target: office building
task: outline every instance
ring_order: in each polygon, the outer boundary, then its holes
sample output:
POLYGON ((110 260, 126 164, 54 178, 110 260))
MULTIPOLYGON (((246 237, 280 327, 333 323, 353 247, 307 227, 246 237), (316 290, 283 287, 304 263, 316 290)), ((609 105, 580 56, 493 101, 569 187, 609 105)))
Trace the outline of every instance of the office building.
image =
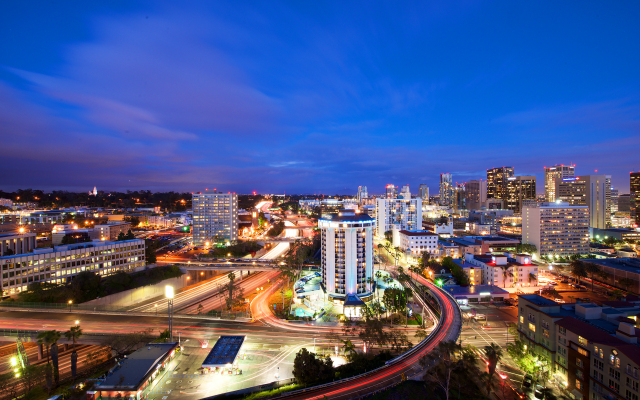
POLYGON ((540 256, 570 256, 576 254, 588 254, 589 248, 589 211, 587 206, 573 205, 558 200, 552 203, 542 203, 534 207, 530 206, 524 206, 522 216, 522 243, 535 245, 540 256))
POLYGON ((13 201, 9 199, 0 198, 0 206, 5 207, 11 208, 13 205, 13 201))
POLYGON ((466 198, 466 208, 469 210, 479 210, 487 199, 487 182, 483 180, 472 180, 467 182, 465 186, 466 190, 465 194, 466 198))
POLYGON ((630 175, 630 214, 632 222, 635 226, 640 226, 640 172, 631 172, 630 175))
POLYGON ((412 199, 386 199, 378 198, 376 201, 376 222, 377 236, 384 239, 384 233, 393 229, 400 230, 420 230, 422 221, 422 201, 420 198, 412 199))
POLYGON ((545 167, 545 202, 553 202, 556 200, 556 196, 555 192, 556 188, 556 180, 559 179, 574 177, 575 175, 575 165, 566 165, 562 164, 551 167, 545 167))
POLYGON ((322 283, 330 300, 340 300, 347 301, 349 296, 356 296, 360 299, 371 292, 372 288, 367 279, 373 277, 373 237, 375 220, 365 214, 357 214, 351 210, 341 210, 338 214, 324 214, 317 223, 321 231, 322 259, 322 283))
POLYGON ((397 198, 397 188, 395 185, 391 184, 387 184, 385 188, 385 198, 388 199, 393 199, 397 198))
POLYGON ((221 241, 230 242, 238 239, 238 198, 236 193, 229 193, 213 192, 215 193, 197 194, 193 194, 192 200, 193 216, 193 242, 195 246, 202 246, 206 244, 221 241))
POLYGON ((611 187, 610 200, 611 198, 610 206, 610 210, 611 214, 616 214, 614 213, 618 211, 618 208, 619 190, 615 188, 611 187))
POLYGON ((593 228, 604 229, 610 221, 610 215, 607 211, 607 193, 606 177, 603 175, 588 175, 569 178, 564 178, 556 180, 556 199, 566 202, 572 205, 586 205, 589 209, 589 226, 593 228))
POLYGON ((120 222, 115 221, 105 224, 95 225, 93 231, 89 233, 90 237, 95 240, 102 240, 113 241, 117 240, 118 236, 122 233, 126 235, 131 228, 131 224, 128 222, 120 222))
POLYGON ((2 270, 2 285, 3 295, 15 294, 25 290, 30 283, 39 282, 45 282, 55 284, 67 284, 79 273, 85 271, 91 271, 103 276, 108 276, 120 271, 129 272, 136 268, 145 266, 145 241, 141 239, 134 239, 116 242, 90 242, 36 249, 29 253, 0 257, 0 266, 2 270))
POLYGON ((410 189, 408 184, 403 186, 401 192, 400 191, 399 197, 405 199, 409 199, 411 198, 411 194, 410 189))
POLYGON ((453 202, 454 192, 453 182, 452 178, 452 174, 448 173, 442 173, 440 177, 440 188, 439 199, 440 205, 447 206, 451 206, 453 202))
POLYGON ((605 208, 606 206, 605 225, 607 227, 611 227, 612 202, 612 192, 611 179, 611 175, 605 175, 605 208))
POLYGON ((52 230, 51 236, 52 240, 52 245, 57 246, 63 244, 70 244, 77 243, 90 242, 91 238, 88 229, 78 229, 78 225, 68 224, 60 224, 54 226, 52 230))
POLYGON ((460 184, 456 184, 454 188, 453 198, 452 205, 456 214, 460 210, 466 209, 466 195, 465 184, 464 183, 460 184))
POLYGON ((418 196, 422 199, 422 203, 425 204, 429 204, 430 200, 429 199, 429 189, 428 185, 424 184, 420 184, 419 189, 419 194, 418 196))
POLYGON ((507 186, 508 178, 515 176, 514 175, 514 167, 497 167, 499 168, 487 169, 487 199, 501 199, 506 205, 508 191, 507 186))
POLYGON ((631 212, 631 195, 629 194, 619 194, 618 197, 618 211, 621 212, 631 212))
POLYGON ((365 186, 358 186, 357 199, 358 203, 361 203, 363 199, 367 199, 368 198, 368 194, 367 187, 365 186))
POLYGON ((535 176, 519 176, 507 178, 507 189, 506 208, 513 211, 516 214, 521 214, 524 205, 537 205, 536 194, 536 180, 535 176))
POLYGON ((0 236, 0 256, 7 255, 15 255, 32 252, 36 247, 36 233, 2 233, 0 236))
POLYGON ((640 240, 640 231, 632 228, 609 228, 603 229, 593 228, 592 231, 593 238, 600 240, 602 240, 607 237, 615 238, 616 240, 629 242, 630 241, 636 241, 640 240))

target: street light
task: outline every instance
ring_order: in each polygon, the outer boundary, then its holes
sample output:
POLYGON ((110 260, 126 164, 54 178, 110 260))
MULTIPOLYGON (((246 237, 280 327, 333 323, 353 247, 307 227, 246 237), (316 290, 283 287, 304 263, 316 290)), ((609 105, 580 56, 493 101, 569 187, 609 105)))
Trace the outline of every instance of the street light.
POLYGON ((158 304, 155 304, 155 308, 156 314, 157 317, 158 310, 157 306, 158 308, 158 304))
POLYGON ((71 310, 72 300, 69 300, 68 302, 69 306, 69 310, 71 313, 71 310))
POLYGON ((167 298, 168 302, 168 309, 169 323, 170 339, 172 342, 173 336, 172 327, 173 302, 174 296, 174 288, 171 286, 167 285, 166 287, 165 285, 165 297, 167 298))
POLYGON ((75 323, 76 326, 79 326, 80 322, 79 320, 76 320, 75 323))

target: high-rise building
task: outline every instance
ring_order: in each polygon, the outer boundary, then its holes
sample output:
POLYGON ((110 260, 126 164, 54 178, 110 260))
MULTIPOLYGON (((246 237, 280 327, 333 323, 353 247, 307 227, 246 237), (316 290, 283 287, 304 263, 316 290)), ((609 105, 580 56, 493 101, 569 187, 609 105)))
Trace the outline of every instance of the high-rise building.
POLYGON ((365 186, 358 186, 357 199, 358 203, 361 203, 363 199, 364 199, 368 198, 368 194, 367 187, 365 186))
POLYGON ((236 193, 223 193, 215 192, 203 194, 199 193, 192 195, 193 223, 193 243, 197 246, 204 246, 207 242, 211 243, 215 241, 222 240, 229 242, 238 239, 238 198, 236 193))
POLYGON ((607 190, 606 179, 604 175, 587 175, 585 176, 564 178, 556 180, 556 199, 566 202, 572 205, 581 205, 588 206, 589 210, 589 226, 593 228, 603 229, 607 227, 607 221, 611 219, 607 217, 607 190))
POLYGON ((575 165, 566 165, 562 164, 551 167, 545 167, 545 200, 548 202, 552 202, 556 200, 555 188, 556 184, 556 179, 569 178, 575 176, 575 165))
POLYGON ((466 205, 467 209, 472 210, 476 210, 481 209, 482 205, 487 199, 487 185, 486 181, 482 180, 473 180, 467 182, 465 186, 466 190, 465 197, 466 195, 466 205))
POLYGON ((497 167, 499 168, 487 169, 487 199, 501 199, 506 205, 508 194, 507 183, 509 178, 514 176, 514 167, 497 167))
POLYGON ((330 300, 339 300, 346 301, 348 296, 356 296, 360 299, 370 294, 372 289, 368 279, 373 277, 373 231, 375 224, 375 220, 366 214, 357 214, 352 210, 341 210, 336 214, 325 214, 318 220, 318 226, 321 230, 322 256, 322 282, 330 300))
POLYGON ((439 199, 440 205, 447 206, 451 206, 453 201, 453 196, 454 190, 453 186, 452 173, 442 173, 440 179, 440 188, 439 199))
POLYGON ((395 229, 400 230, 420 230, 422 226, 422 201, 420 198, 410 199, 386 199, 378 198, 376 201, 376 222, 377 236, 383 239, 385 232, 395 229))
POLYGON ((605 195, 606 199, 605 200, 606 204, 605 225, 607 227, 611 227, 611 216, 612 202, 611 195, 612 197, 611 190, 612 190, 611 183, 611 175, 605 175, 605 195))
POLYGON ((534 206, 524 206, 522 214, 522 243, 535 245, 540 256, 570 256, 576 254, 589 254, 589 210, 587 206, 581 205, 571 205, 556 199, 556 202, 547 202, 534 206))
POLYGON ((618 205, 619 193, 618 189, 612 187, 611 190, 611 197, 610 195, 611 201, 611 205, 610 210, 612 214, 618 211, 618 205))
POLYGON ((519 176, 507 178, 507 195, 506 208, 514 211, 515 214, 521 214, 524 205, 536 205, 537 201, 536 196, 536 180, 535 176, 519 176))
POLYGON ((411 194, 410 189, 408 184, 403 186, 399 196, 400 197, 404 199, 409 199, 411 198, 411 194))
POLYGON ((619 194, 618 197, 618 211, 623 212, 630 212, 631 210, 631 195, 629 194, 619 194))
POLYGON ((429 188, 427 184, 420 184, 419 189, 419 196, 422 200, 423 204, 429 204, 429 188))
POLYGON ((385 198, 389 199, 393 199, 397 198, 397 188, 395 185, 391 184, 387 184, 385 188, 386 189, 386 193, 385 198))
POLYGON ((640 172, 630 172, 630 208, 632 224, 640 226, 640 172))
POLYGON ((457 184, 454 187, 453 206, 456 211, 462 209, 466 209, 466 196, 465 183, 457 184))

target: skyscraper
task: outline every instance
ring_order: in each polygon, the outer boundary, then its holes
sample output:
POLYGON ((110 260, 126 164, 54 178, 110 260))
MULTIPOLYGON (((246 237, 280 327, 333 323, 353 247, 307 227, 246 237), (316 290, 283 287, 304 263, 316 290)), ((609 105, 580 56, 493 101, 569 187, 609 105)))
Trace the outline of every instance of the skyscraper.
POLYGON ((507 202, 507 179, 514 176, 514 167, 497 167, 499 168, 487 169, 487 199, 501 199, 505 205, 507 202))
POLYGON ((362 202, 362 200, 368 198, 368 194, 367 187, 365 186, 358 186, 357 199, 358 203, 362 202))
POLYGON ((640 226, 640 172, 630 172, 630 208, 632 224, 635 224, 636 226, 640 226))
POLYGON ((605 227, 611 227, 612 198, 611 175, 605 175, 605 188, 606 204, 605 227))
POLYGON ((422 201, 420 198, 410 199, 386 199, 378 198, 376 201, 376 222, 377 236, 384 239, 384 233, 393 229, 402 230, 419 230, 422 226, 422 201))
POLYGON ((341 210, 336 214, 325 214, 318 221, 318 226, 321 230, 322 256, 322 282, 329 296, 329 300, 346 301, 349 295, 363 297, 370 293, 372 288, 367 278, 373 278, 373 232, 375 220, 366 214, 357 214, 352 210, 341 210))
POLYGON ((563 178, 574 177, 575 173, 575 165, 566 165, 562 164, 551 167, 545 167, 545 200, 548 202, 552 202, 556 200, 555 191, 556 179, 558 178, 562 179, 563 178))
POLYGON ((536 196, 536 180, 535 176, 519 176, 507 178, 507 195, 506 208, 514 211, 514 214, 521 214, 524 205, 534 205, 537 203, 536 196))
POLYGON ((411 194, 410 189, 408 184, 403 186, 399 196, 400 197, 404 199, 409 199, 411 198, 411 194))
POLYGON ((471 210, 475 210, 480 209, 487 198, 487 184, 485 180, 473 180, 466 183, 466 205, 467 209, 471 210))
POLYGON ((389 199, 393 199, 397 198, 397 188, 395 185, 391 184, 387 184, 385 188, 386 190, 386 194, 385 198, 389 199))
POLYGON ((541 256, 570 256, 576 254, 589 254, 589 214, 588 207, 583 205, 572 205, 558 200, 552 203, 547 202, 534 206, 524 206, 522 216, 522 244, 534 244, 541 256))
POLYGON ((193 223, 193 243, 197 246, 204 246, 207 242, 212 243, 217 240, 223 240, 229 242, 238 239, 238 198, 236 193, 219 193, 215 192, 203 194, 198 193, 192 195, 193 223))
POLYGON ((581 205, 588 206, 589 212, 589 226, 595 228, 602 229, 606 228, 607 218, 607 196, 607 190, 606 179, 604 175, 588 175, 579 177, 557 178, 555 193, 556 200, 567 202, 571 205, 581 205))
POLYGON ((424 184, 420 184, 419 189, 419 196, 422 200, 423 204, 428 204, 429 202, 429 189, 428 185, 424 184))
POLYGON ((453 187, 452 174, 448 173, 441 173, 440 184, 440 188, 439 199, 440 205, 447 206, 451 206, 453 201, 453 197, 454 191, 453 187))

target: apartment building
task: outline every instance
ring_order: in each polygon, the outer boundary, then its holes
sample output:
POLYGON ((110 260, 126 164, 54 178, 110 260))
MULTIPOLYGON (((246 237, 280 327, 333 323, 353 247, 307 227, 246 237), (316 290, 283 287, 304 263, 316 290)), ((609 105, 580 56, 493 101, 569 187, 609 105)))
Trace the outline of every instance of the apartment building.
POLYGON ((117 240, 120 233, 127 234, 131 227, 131 223, 122 221, 116 221, 105 224, 95 225, 92 232, 89 232, 90 237, 95 240, 100 240, 113 241, 117 240))
POLYGON ((629 199, 630 209, 632 224, 636 227, 640 226, 640 172, 630 172, 630 192, 629 199))
POLYGON ((536 207, 525 206, 522 217, 522 243, 535 245, 540 256, 570 256, 576 254, 588 254, 589 232, 589 211, 587 206, 577 205, 571 205, 565 202, 557 201, 553 203, 542 203, 536 207))
POLYGON ((398 194, 397 189, 398 189, 395 185, 391 184, 387 184, 385 187, 385 198, 388 199, 393 199, 397 198, 398 194))
POLYGON ((404 252, 414 257, 419 257, 426 251, 433 255, 438 254, 438 235, 427 231, 417 230, 419 231, 399 230, 393 230, 393 242, 394 246, 398 246, 404 252))
POLYGON ((427 184, 420 184, 419 187, 418 198, 419 196, 422 200, 423 204, 429 204, 429 188, 427 184))
POLYGON ((538 265, 533 265, 531 255, 526 254, 498 253, 479 255, 467 253, 465 256, 465 262, 481 268, 482 272, 482 284, 493 285, 504 288, 509 287, 530 287, 538 285, 538 265))
POLYGON ((238 198, 236 193, 225 193, 215 192, 203 194, 199 193, 192 195, 193 221, 193 243, 197 246, 202 246, 208 242, 212 242, 216 240, 222 240, 230 242, 238 239, 238 198))
POLYGON ((556 201, 556 180, 558 179, 574 177, 575 175, 575 165, 564 165, 562 164, 551 167, 545 167, 545 202, 552 202, 556 201))
POLYGON ((66 284, 82 271, 93 271, 97 274, 107 276, 120 271, 130 271, 145 265, 145 241, 140 239, 115 242, 91 242, 37 249, 29 253, 0 257, 0 267, 2 271, 1 287, 4 295, 16 294, 27 289, 28 284, 36 282, 46 282, 56 284, 66 284))
POLYGON ((405 230, 412 231, 421 229, 422 219, 422 199, 418 198, 412 199, 396 199, 378 198, 376 201, 376 233, 378 237, 383 238, 385 232, 395 230, 405 230))
POLYGON ((443 173, 440 175, 439 200, 439 204, 445 206, 452 206, 454 199, 454 187, 452 175, 451 173, 443 173))
POLYGON ((581 205, 589 207, 589 226, 593 228, 604 229, 611 224, 609 208, 611 203, 606 199, 610 198, 610 182, 608 185, 606 175, 587 175, 556 180, 556 199, 574 205, 581 205))

